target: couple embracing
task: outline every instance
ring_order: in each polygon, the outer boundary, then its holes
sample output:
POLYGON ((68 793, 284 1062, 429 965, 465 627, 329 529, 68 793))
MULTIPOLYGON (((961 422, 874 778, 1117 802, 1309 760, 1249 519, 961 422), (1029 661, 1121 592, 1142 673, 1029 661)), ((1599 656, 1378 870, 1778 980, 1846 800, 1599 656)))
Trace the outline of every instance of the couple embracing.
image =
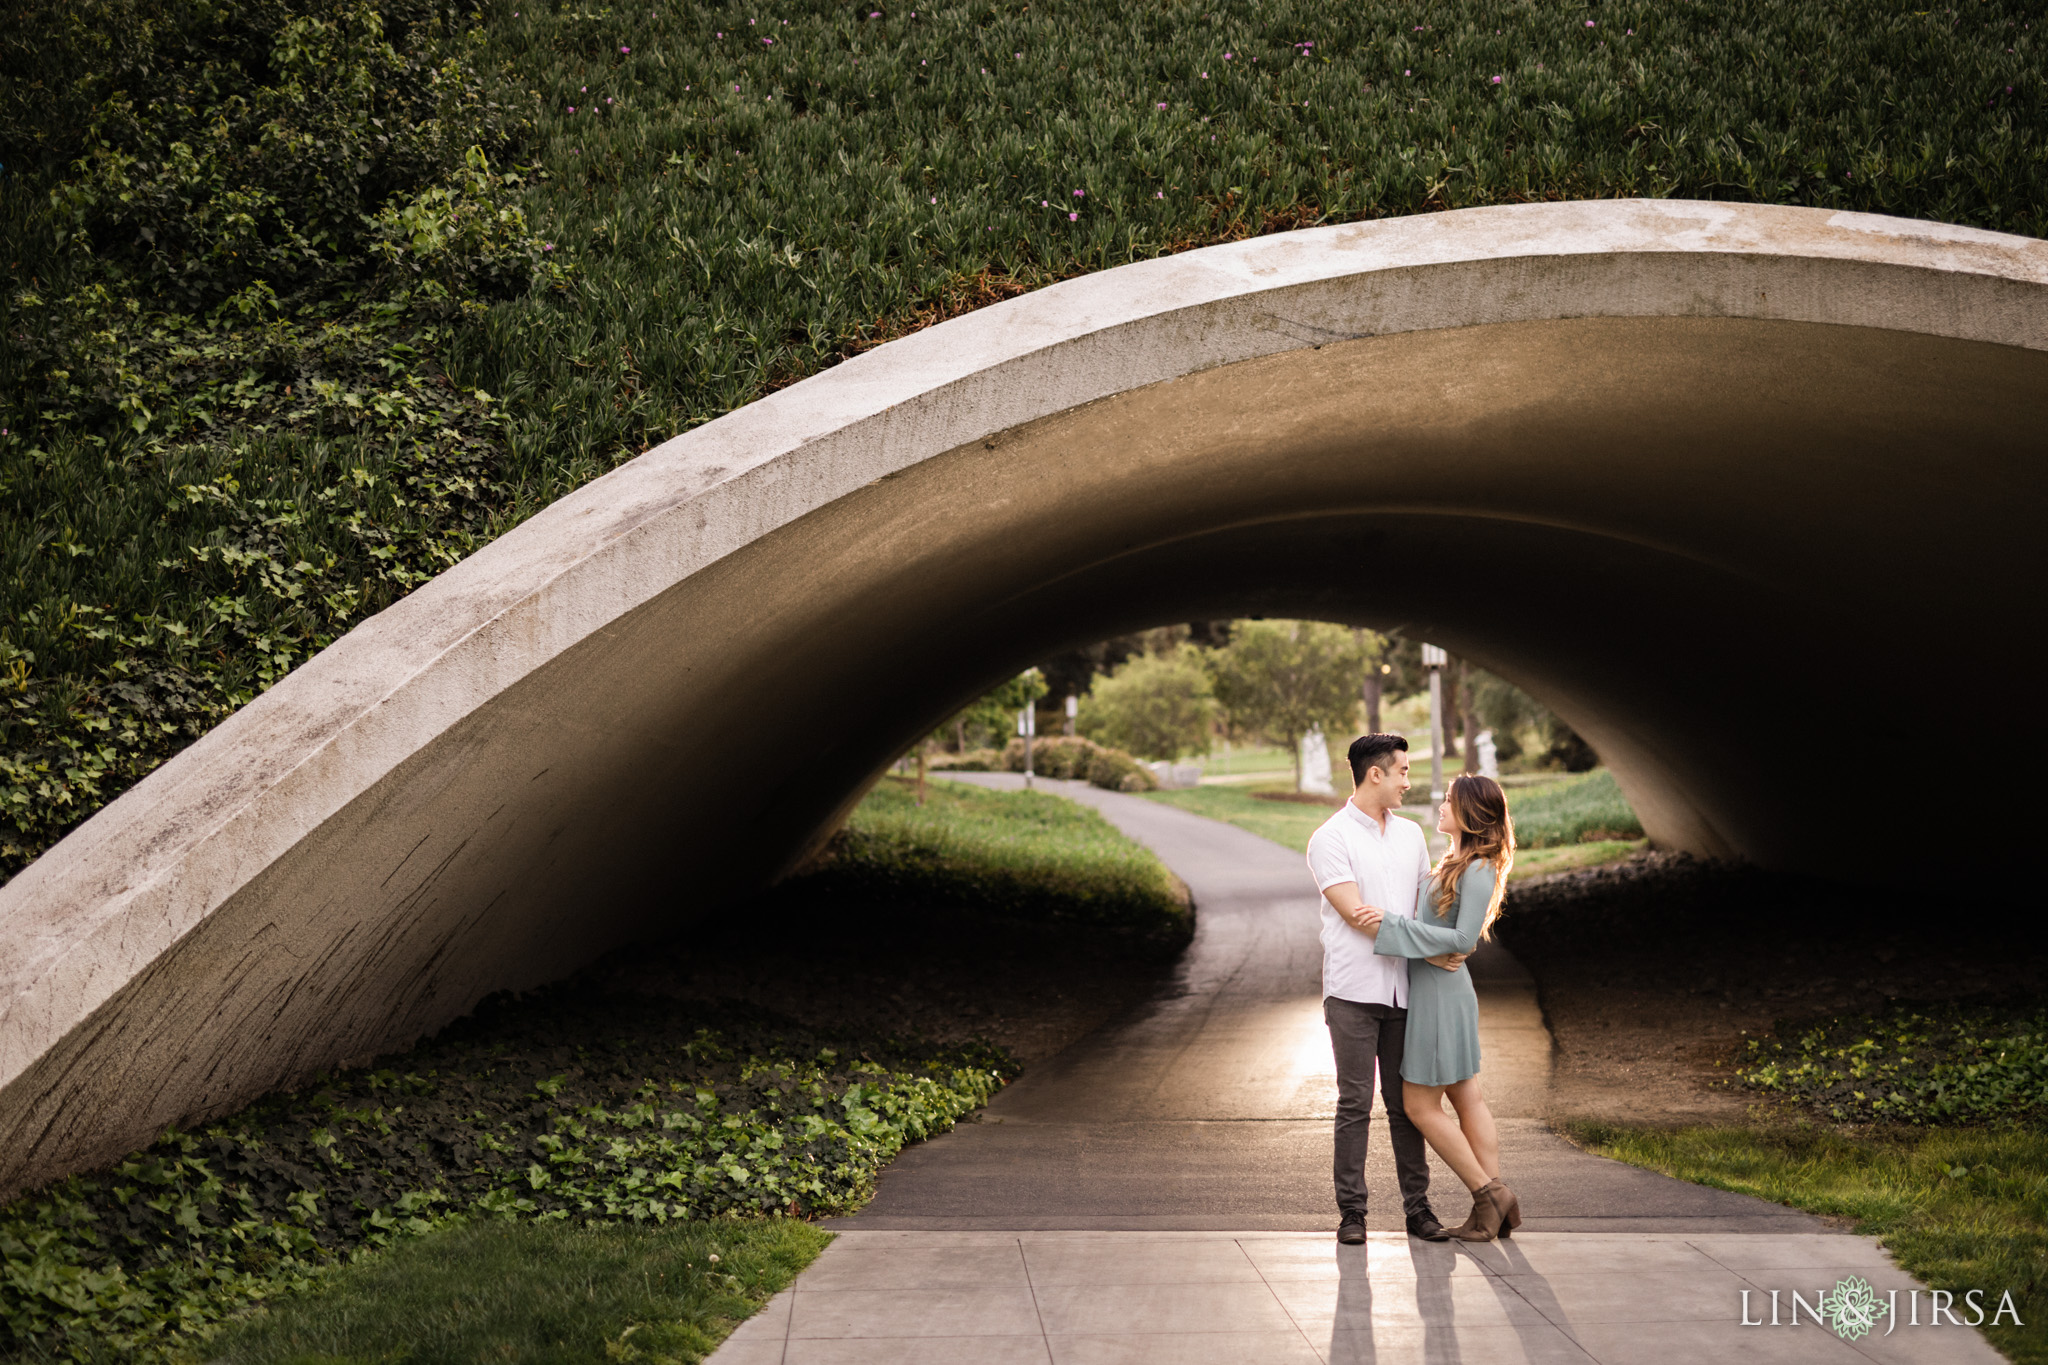
POLYGON ((1356 789, 1349 800, 1308 842, 1308 863, 1321 893, 1324 1011, 1334 1050, 1338 1089, 1334 1167, 1340 1243, 1366 1241, 1366 1158, 1376 1060, 1409 1234, 1427 1239, 1485 1241, 1508 1235, 1521 1219, 1517 1198, 1500 1179, 1498 1135, 1478 1081, 1480 1062, 1476 995, 1465 963, 1497 917, 1514 849, 1513 828, 1499 784, 1471 773, 1453 779, 1435 827, 1450 837, 1449 851, 1432 873, 1422 827, 1395 814, 1410 786, 1407 741, 1398 735, 1370 734, 1353 741, 1347 752, 1356 789), (1429 1207, 1425 1140, 1472 1193, 1472 1212, 1463 1224, 1446 1230, 1429 1207))

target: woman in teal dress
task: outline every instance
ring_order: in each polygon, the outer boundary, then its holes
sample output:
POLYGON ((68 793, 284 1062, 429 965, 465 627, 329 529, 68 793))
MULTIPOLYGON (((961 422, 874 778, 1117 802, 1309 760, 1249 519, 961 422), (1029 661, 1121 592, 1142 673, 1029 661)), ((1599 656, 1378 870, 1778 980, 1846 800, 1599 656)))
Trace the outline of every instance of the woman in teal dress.
POLYGON ((1498 782, 1471 773, 1454 779, 1439 812, 1437 828, 1451 838, 1450 850, 1420 890, 1414 919, 1367 912, 1377 954, 1411 959, 1402 1073, 1405 1110, 1429 1144, 1474 1194, 1473 1214, 1450 1235, 1467 1241, 1508 1236, 1520 1221, 1519 1201, 1500 1179, 1498 1135, 1478 1079, 1480 1063, 1476 997, 1470 974, 1459 962, 1448 966, 1417 960, 1469 954, 1487 937, 1498 913, 1514 849, 1513 826, 1498 782), (1456 1118, 1444 1112, 1443 1099, 1450 1099, 1456 1118))

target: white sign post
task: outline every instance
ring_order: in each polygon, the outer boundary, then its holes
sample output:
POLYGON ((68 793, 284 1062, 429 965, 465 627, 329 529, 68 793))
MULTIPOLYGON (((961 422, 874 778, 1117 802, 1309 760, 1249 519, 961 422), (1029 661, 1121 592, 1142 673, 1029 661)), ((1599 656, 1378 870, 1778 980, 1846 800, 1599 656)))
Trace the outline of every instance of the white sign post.
POLYGON ((1028 704, 1018 715, 1018 733, 1024 739, 1024 784, 1027 790, 1033 787, 1033 742, 1035 735, 1035 705, 1028 704))
POLYGON ((1421 662, 1429 671, 1430 720, 1432 735, 1431 784, 1431 806, 1441 805, 1445 795, 1443 765, 1445 734, 1442 712, 1442 669, 1447 663, 1447 652, 1440 647, 1425 643, 1421 647, 1421 662))

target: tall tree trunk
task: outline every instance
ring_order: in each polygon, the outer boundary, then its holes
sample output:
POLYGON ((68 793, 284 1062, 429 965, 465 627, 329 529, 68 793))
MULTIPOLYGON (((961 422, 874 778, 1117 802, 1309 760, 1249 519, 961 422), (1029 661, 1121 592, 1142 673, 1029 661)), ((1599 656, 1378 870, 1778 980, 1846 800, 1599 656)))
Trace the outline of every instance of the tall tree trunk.
POLYGON ((955 731, 955 753, 964 755, 966 751, 964 721, 964 716, 956 718, 954 723, 955 731))
POLYGON ((1365 705, 1367 729, 1369 733, 1379 733, 1381 729, 1382 682, 1375 663, 1367 674, 1361 686, 1361 694, 1365 705))

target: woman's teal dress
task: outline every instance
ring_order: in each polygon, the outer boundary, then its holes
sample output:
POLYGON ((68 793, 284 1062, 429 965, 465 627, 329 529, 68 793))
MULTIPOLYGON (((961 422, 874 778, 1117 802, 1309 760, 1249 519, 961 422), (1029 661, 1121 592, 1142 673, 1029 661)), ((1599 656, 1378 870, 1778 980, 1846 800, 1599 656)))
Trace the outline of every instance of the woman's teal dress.
MULTIPOLYGON (((1469 970, 1449 971, 1415 960, 1409 970, 1408 1010, 1401 1072, 1404 1080, 1421 1085, 1444 1086, 1475 1076, 1481 1068, 1476 996, 1469 970)), ((1420 890, 1414 920, 1390 915, 1381 920, 1375 943, 1376 954, 1416 959, 1447 953, 1471 953, 1477 947, 1496 880, 1496 869, 1484 863, 1473 863, 1461 874, 1452 918, 1440 917, 1434 903, 1435 876, 1426 880, 1420 890)))

